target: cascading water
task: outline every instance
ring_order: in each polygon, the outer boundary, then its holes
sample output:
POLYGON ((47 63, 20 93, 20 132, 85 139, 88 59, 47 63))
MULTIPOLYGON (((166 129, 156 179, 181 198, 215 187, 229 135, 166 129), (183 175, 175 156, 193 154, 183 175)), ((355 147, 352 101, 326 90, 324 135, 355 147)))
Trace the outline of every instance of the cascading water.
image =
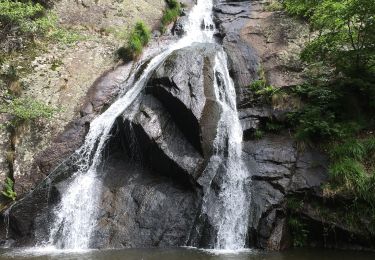
POLYGON ((245 248, 248 218, 248 202, 249 194, 247 194, 248 180, 248 172, 242 160, 242 138, 243 132, 239 119, 236 106, 236 94, 233 82, 229 75, 227 64, 227 58, 224 51, 220 51, 216 56, 214 69, 215 75, 215 94, 222 108, 222 112, 218 127, 217 134, 214 144, 215 152, 211 158, 207 168, 217 174, 221 175, 220 187, 220 191, 216 192, 209 190, 205 192, 203 211, 209 208, 209 212, 206 212, 211 222, 217 231, 217 236, 215 246, 216 249, 226 249, 233 250, 245 248))
POLYGON ((102 177, 96 172, 102 161, 102 152, 110 136, 110 132, 117 117, 121 115, 132 103, 142 91, 147 80, 156 67, 161 64, 168 55, 175 50, 189 46, 194 42, 213 42, 213 30, 201 30, 202 24, 205 26, 213 27, 211 15, 213 6, 212 1, 202 0, 198 0, 196 5, 191 10, 186 28, 186 35, 176 43, 152 59, 142 74, 129 91, 128 91, 115 102, 102 114, 91 123, 89 131, 85 139, 83 146, 76 152, 79 158, 77 163, 78 169, 74 174, 68 188, 63 195, 61 201, 54 211, 55 218, 54 223, 51 229, 49 239, 46 244, 60 248, 71 249, 84 249, 89 248, 91 234, 95 225, 98 201, 101 193, 101 181, 102 177))

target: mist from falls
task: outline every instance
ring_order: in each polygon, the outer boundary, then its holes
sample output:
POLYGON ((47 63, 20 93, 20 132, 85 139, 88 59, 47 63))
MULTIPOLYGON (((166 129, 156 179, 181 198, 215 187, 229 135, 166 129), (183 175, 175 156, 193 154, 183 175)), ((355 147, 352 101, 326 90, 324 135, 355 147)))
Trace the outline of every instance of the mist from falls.
MULTIPOLYGON (((129 106, 137 99, 154 70, 174 51, 191 45, 196 42, 205 43, 214 43, 214 31, 201 28, 213 25, 212 15, 213 3, 207 0, 198 0, 196 5, 192 9, 189 15, 185 36, 153 58, 136 82, 129 81, 124 83, 124 89, 131 85, 128 91, 121 96, 103 113, 92 122, 84 143, 81 148, 76 151, 79 159, 77 163, 77 170, 71 178, 68 188, 62 195, 61 201, 54 209, 54 221, 51 228, 48 241, 42 243, 46 246, 65 249, 85 249, 90 248, 90 239, 96 224, 96 219, 101 191, 103 177, 98 171, 103 161, 102 154, 110 138, 111 130, 117 118, 124 113, 129 106)), ((217 230, 215 248, 222 249, 237 249, 245 247, 248 213, 246 200, 247 196, 244 187, 247 177, 245 168, 241 159, 242 130, 238 118, 236 106, 236 95, 233 83, 228 73, 226 54, 222 51, 217 54, 214 71, 216 76, 215 83, 215 92, 223 111, 220 120, 214 145, 215 151, 209 163, 209 168, 216 168, 223 164, 225 169, 222 177, 221 190, 216 196, 208 190, 204 198, 203 212, 209 207, 211 212, 205 212, 210 218, 212 224, 217 230)))

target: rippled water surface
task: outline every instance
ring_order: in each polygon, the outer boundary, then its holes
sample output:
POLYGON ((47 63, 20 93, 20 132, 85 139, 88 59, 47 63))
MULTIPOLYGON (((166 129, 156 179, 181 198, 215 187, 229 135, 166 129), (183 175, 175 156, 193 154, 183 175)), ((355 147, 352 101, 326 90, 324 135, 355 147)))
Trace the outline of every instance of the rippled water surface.
POLYGON ((97 260, 101 259, 116 260, 205 260, 284 260, 375 260, 375 253, 348 251, 322 250, 318 249, 305 249, 293 250, 280 253, 249 250, 240 252, 220 251, 209 251, 185 248, 179 249, 136 249, 114 250, 97 250, 75 251, 60 251, 44 249, 30 249, 4 250, 0 251, 0 260, 5 259, 68 259, 97 260))

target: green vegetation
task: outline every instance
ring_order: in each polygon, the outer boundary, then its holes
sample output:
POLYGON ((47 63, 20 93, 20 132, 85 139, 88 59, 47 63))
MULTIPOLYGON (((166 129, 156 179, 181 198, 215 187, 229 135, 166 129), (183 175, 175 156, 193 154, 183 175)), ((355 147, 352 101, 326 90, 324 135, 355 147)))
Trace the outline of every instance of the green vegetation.
POLYGON ((35 100, 31 98, 15 98, 8 101, 4 101, 4 103, 0 105, 0 113, 6 113, 11 115, 13 119, 9 122, 9 126, 14 127, 24 123, 36 120, 42 118, 51 118, 57 109, 51 107, 47 105, 35 100))
POLYGON ((139 56, 142 52, 144 46, 147 45, 150 39, 151 35, 149 28, 143 23, 145 22, 139 21, 141 22, 137 22, 135 26, 128 39, 128 46, 129 50, 133 53, 134 56, 139 56))
POLYGON ((303 247, 307 245, 309 234, 308 226, 304 223, 302 217, 301 219, 300 211, 304 209, 303 208, 304 202, 300 198, 292 197, 288 197, 286 203, 286 207, 288 210, 290 216, 288 219, 288 226, 292 236, 292 242, 294 247, 303 247))
POLYGON ((288 225, 290 229, 293 239, 293 246, 296 247, 302 247, 306 246, 308 238, 309 231, 307 229, 307 225, 305 224, 297 218, 292 217, 288 219, 288 225))
POLYGON ((3 196, 4 196, 9 199, 14 200, 12 201, 16 200, 17 194, 18 193, 14 192, 14 183, 12 179, 8 177, 7 177, 4 183, 3 191, 1 192, 3 196))
POLYGON ((318 34, 307 46, 302 55, 303 59, 310 62, 323 61, 325 64, 336 67, 337 71, 346 73, 348 75, 364 74, 370 72, 374 72, 375 62, 375 50, 374 46, 375 38, 375 24, 374 20, 375 8, 373 1, 367 0, 316 0, 312 1, 298 0, 285 0, 286 10, 293 14, 299 15, 305 17, 310 22, 312 30, 316 31, 318 34))
POLYGON ((44 6, 36 1, 22 1, 0 0, 0 37, 5 40, 17 38, 10 43, 8 49, 0 50, 1 55, 4 56, 6 52, 18 51, 30 47, 35 48, 35 46, 29 46, 36 43, 40 44, 40 40, 44 40, 44 42, 55 41, 66 44, 70 44, 82 39, 81 35, 68 29, 63 28, 58 26, 58 21, 57 16, 50 11, 45 7, 49 4, 43 0, 44 6))
POLYGON ((118 57, 125 61, 139 57, 142 53, 144 46, 146 46, 150 40, 151 36, 151 33, 149 28, 145 24, 143 21, 138 21, 135 25, 128 38, 127 42, 127 46, 125 47, 120 48, 117 52, 118 57))
POLYGON ((258 77, 259 79, 252 82, 252 83, 249 87, 253 96, 254 101, 259 103, 271 103, 272 97, 277 93, 277 89, 276 88, 272 86, 267 84, 267 82, 265 72, 262 66, 260 66, 258 70, 258 77))
POLYGON ((274 87, 269 85, 268 86, 266 80, 262 79, 261 79, 253 82, 250 86, 250 88, 253 94, 256 99, 262 99, 264 103, 265 102, 270 102, 273 96, 276 92, 278 90, 274 87))
POLYGON ((356 198, 364 202, 373 208, 375 208, 375 194, 373 193, 375 186, 375 137, 371 136, 367 137, 354 139, 333 145, 330 151, 330 155, 332 163, 329 170, 330 178, 331 178, 330 185, 325 188, 334 193, 338 191, 340 192, 356 198))
POLYGON ((258 129, 256 130, 255 130, 254 134, 254 138, 257 139, 262 139, 264 135, 264 132, 262 130, 258 129))
POLYGON ((266 11, 279 11, 283 9, 283 7, 282 3, 281 3, 277 0, 273 0, 268 4, 270 5, 266 6, 266 11))
MULTIPOLYGON (((375 197, 373 193, 375 186, 375 138, 374 134, 375 124, 375 6, 373 1, 365 0, 283 0, 283 5, 286 11, 307 21, 311 25, 312 38, 301 54, 301 59, 308 65, 305 75, 307 79, 304 84, 288 89, 286 94, 298 97, 303 104, 301 108, 288 115, 288 126, 294 130, 297 139, 304 142, 311 142, 328 152, 330 157, 329 176, 329 183, 324 186, 325 197, 334 200, 338 207, 334 215, 331 211, 325 218, 332 223, 340 223, 346 225, 354 230, 361 230, 370 235, 375 235, 375 197)), ((296 246, 300 246, 304 240, 303 224, 295 220, 296 214, 291 214, 290 224, 296 246)), ((323 216, 326 210, 323 202, 317 207, 323 216)))
POLYGON ((308 74, 309 78, 306 83, 294 89, 294 94, 298 95, 305 104, 302 109, 290 115, 291 125, 296 126, 296 135, 299 140, 334 140, 354 137, 365 131, 373 129, 375 125, 375 82, 374 78, 375 56, 374 44, 375 40, 375 6, 372 1, 364 0, 317 0, 313 1, 295 0, 283 0, 286 10, 291 14, 300 16, 308 20, 315 35, 302 52, 301 58, 308 63, 313 73, 308 74))
POLYGON ((13 28, 17 27, 19 33, 25 33, 29 34, 33 38, 35 34, 39 34, 44 32, 50 25, 49 21, 45 16, 46 11, 44 7, 38 3, 34 3, 30 1, 20 2, 19 1, 1 0, 0 3, 0 21, 1 31, 4 33, 10 32, 13 28))
POLYGON ((166 28, 166 26, 173 22, 175 22, 177 19, 181 14, 181 4, 176 0, 166 0, 167 6, 167 7, 163 14, 161 21, 161 32, 165 32, 166 28))

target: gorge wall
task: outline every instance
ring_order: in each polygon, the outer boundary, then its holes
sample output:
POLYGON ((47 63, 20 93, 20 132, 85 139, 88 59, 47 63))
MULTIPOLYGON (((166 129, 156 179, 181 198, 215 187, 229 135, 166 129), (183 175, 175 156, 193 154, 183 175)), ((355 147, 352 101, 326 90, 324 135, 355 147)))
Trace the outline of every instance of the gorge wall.
MULTIPOLYGON (((213 73, 215 51, 220 47, 216 44, 198 45, 176 51, 153 73, 146 86, 144 93, 130 109, 135 114, 124 114, 118 118, 112 132, 112 138, 105 148, 106 162, 102 169, 105 174, 99 205, 100 210, 91 247, 99 248, 116 247, 160 247, 183 246, 211 247, 213 234, 217 232, 207 216, 201 214, 204 192, 200 179, 214 149, 213 144, 221 111, 214 94, 213 83, 218 76, 213 73)), ((282 121, 286 113, 295 108, 294 100, 284 100, 269 104, 255 102, 249 86, 264 73, 268 82, 275 87, 285 87, 297 85, 303 81, 303 65, 298 58, 299 52, 309 37, 307 25, 288 17, 281 11, 268 11, 269 1, 216 1, 214 8, 214 20, 218 29, 217 36, 228 56, 230 72, 236 87, 239 116, 244 135, 242 159, 249 171, 248 189, 252 192, 250 214, 246 246, 276 250, 288 248, 292 243, 288 221, 289 214, 288 199, 301 196, 306 199, 300 210, 302 218, 310 225, 311 235, 310 244, 331 247, 357 247, 372 247, 369 241, 339 223, 327 223, 311 205, 314 200, 323 200, 321 187, 327 180, 327 159, 323 153, 311 147, 301 147, 289 132, 267 133, 259 139, 252 134, 268 121, 282 121), (328 225, 333 229, 324 239, 324 228, 328 225), (332 233, 344 234, 333 238, 332 233)), ((73 152, 80 147, 88 130, 89 123, 108 106, 120 90, 120 84, 137 69, 128 64, 111 70, 96 80, 86 94, 78 116, 68 124, 64 132, 52 141, 52 145, 31 160, 40 173, 36 175, 30 168, 25 170, 32 178, 27 177, 28 188, 38 185, 32 192, 27 194, 2 215, 2 239, 10 241, 16 246, 34 246, 48 235, 53 208, 59 202, 69 183, 69 177, 76 169, 73 152)), ((209 181, 213 191, 218 191, 222 181, 219 174, 209 181)))

